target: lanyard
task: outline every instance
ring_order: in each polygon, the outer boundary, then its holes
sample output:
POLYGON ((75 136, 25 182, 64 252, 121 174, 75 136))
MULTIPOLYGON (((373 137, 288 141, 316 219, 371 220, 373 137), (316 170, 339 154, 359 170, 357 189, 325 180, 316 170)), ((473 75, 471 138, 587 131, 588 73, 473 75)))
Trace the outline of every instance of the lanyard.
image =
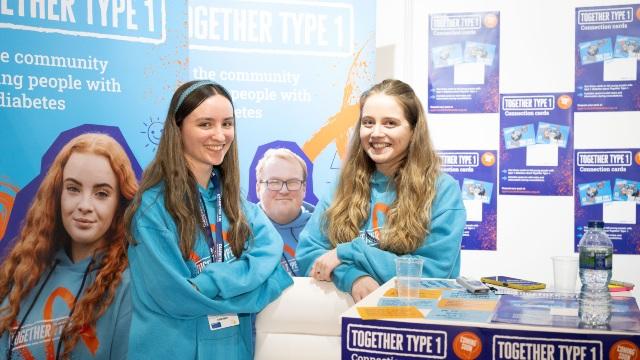
POLYGON ((212 171, 210 182, 212 182, 217 202, 217 209, 215 238, 213 237, 206 207, 203 197, 200 194, 200 213, 201 225, 206 236, 210 254, 211 256, 212 262, 224 262, 224 243, 222 235, 222 204, 219 178, 215 171, 212 171))

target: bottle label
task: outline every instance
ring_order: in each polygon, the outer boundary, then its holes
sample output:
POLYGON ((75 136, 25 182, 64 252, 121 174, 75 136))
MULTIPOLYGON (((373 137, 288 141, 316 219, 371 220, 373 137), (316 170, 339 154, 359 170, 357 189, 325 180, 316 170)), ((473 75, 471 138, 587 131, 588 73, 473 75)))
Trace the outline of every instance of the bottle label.
POLYGON ((606 252, 602 252, 584 251, 580 253, 580 268, 584 269, 599 270, 612 270, 612 253, 606 252))

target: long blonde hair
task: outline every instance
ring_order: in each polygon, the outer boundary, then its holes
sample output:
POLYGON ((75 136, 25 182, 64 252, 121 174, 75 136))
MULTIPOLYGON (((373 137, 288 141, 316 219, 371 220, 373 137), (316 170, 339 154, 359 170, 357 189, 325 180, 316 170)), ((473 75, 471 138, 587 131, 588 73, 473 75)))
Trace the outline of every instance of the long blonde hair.
MULTIPOLYGON (((140 207, 141 196, 145 191, 159 183, 164 181, 164 197, 165 207, 175 222, 178 230, 179 245, 183 258, 187 259, 195 243, 198 232, 202 230, 198 223, 199 203, 199 194, 196 180, 186 163, 180 126, 185 118, 209 97, 219 95, 225 97, 233 105, 231 97, 227 90, 219 84, 207 82, 189 92, 185 91, 199 81, 192 81, 184 84, 175 91, 168 110, 162 134, 155 157, 144 172, 140 186, 140 190, 125 213, 125 224, 127 229, 131 229, 133 217, 140 207)), ((230 227, 227 239, 235 256, 239 257, 243 250, 245 241, 251 234, 251 230, 241 210, 240 177, 237 141, 237 133, 220 167, 222 180, 222 207, 230 223, 230 227)), ((129 242, 135 246, 136 242, 129 231, 129 242)), ((234 131, 236 126, 234 121, 234 131)))
POLYGON ((64 228, 60 214, 61 198, 63 183, 63 171, 72 153, 86 153, 100 155, 108 159, 112 169, 116 176, 120 193, 117 210, 105 235, 106 244, 96 251, 105 254, 91 270, 97 269, 96 279, 77 300, 76 308, 63 330, 60 338, 64 345, 63 358, 68 358, 78 341, 83 330, 94 326, 110 305, 121 282, 121 276, 127 265, 125 230, 122 219, 127 205, 137 191, 137 183, 129 158, 118 142, 107 135, 90 133, 78 136, 66 144, 56 157, 43 180, 27 213, 15 245, 0 267, 0 302, 8 298, 8 304, 0 310, 0 334, 9 330, 19 314, 21 303, 45 272, 53 266, 55 255, 58 250, 70 246, 71 239, 64 228))
MULTIPOLYGON (((436 182, 440 172, 439 167, 440 161, 433 147, 429 134, 424 110, 418 97, 409 85, 399 80, 387 79, 363 93, 360 99, 360 118, 364 105, 371 95, 382 94, 393 97, 401 107, 413 131, 405 158, 400 165, 393 178, 397 193, 397 197, 387 212, 387 221, 379 243, 381 249, 398 254, 405 254, 413 252, 420 246, 430 231, 430 218, 432 205, 436 192, 436 182)), ((341 172, 334 200, 325 213, 323 221, 326 234, 334 247, 338 244, 348 242, 357 237, 361 228, 366 222, 370 214, 370 180, 376 168, 375 164, 363 149, 359 135, 361 124, 361 117, 356 125, 350 144, 348 155, 341 172)))

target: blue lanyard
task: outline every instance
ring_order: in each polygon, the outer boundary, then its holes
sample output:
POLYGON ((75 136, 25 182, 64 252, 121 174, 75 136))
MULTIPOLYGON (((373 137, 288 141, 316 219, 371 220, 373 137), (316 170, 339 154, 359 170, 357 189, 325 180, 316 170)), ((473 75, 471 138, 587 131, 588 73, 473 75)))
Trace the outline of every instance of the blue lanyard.
POLYGON ((212 172, 210 181, 212 182, 217 202, 216 230, 216 234, 215 238, 213 237, 206 207, 203 197, 200 194, 200 213, 201 225, 206 236, 210 254, 211 256, 212 262, 224 262, 224 241, 222 235, 222 206, 220 186, 218 176, 213 170, 212 172))
MULTIPOLYGON (((295 277, 296 276, 298 276, 296 272, 294 271, 292 266, 289 260, 284 252, 283 253, 282 257, 286 263, 286 267, 290 270, 290 274, 295 277)), ((290 232, 296 244, 298 244, 298 240, 295 235, 294 231, 290 227, 290 232)), ((296 262, 295 258, 293 258, 294 263, 296 262)))

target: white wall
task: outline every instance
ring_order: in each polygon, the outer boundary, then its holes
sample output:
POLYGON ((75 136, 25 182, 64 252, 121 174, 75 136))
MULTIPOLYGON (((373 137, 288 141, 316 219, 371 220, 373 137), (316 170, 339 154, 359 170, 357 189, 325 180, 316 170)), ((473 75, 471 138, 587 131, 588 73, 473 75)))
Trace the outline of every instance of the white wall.
MULTIPOLYGON (((575 7, 630 3, 617 1, 565 0, 510 1, 506 0, 481 1, 467 0, 453 1, 377 0, 377 15, 376 45, 378 49, 377 66, 377 80, 394 77, 411 84, 425 104, 428 84, 428 14, 435 13, 489 11, 500 10, 500 93, 562 92, 574 90, 574 73, 575 7)), ((553 284, 551 256, 573 254, 574 220, 573 197, 546 196, 498 196, 497 251, 464 250, 462 257, 462 274, 476 277, 492 275, 504 275, 524 278, 553 284)), ((499 149, 499 113, 453 115, 429 114, 428 119, 433 140, 438 150, 499 149)), ((575 113, 575 148, 640 148, 640 113, 636 112, 575 113), (622 134, 615 129, 626 129, 622 134)), ((640 298, 640 255, 614 255, 613 278, 636 283, 634 295, 640 298)))

